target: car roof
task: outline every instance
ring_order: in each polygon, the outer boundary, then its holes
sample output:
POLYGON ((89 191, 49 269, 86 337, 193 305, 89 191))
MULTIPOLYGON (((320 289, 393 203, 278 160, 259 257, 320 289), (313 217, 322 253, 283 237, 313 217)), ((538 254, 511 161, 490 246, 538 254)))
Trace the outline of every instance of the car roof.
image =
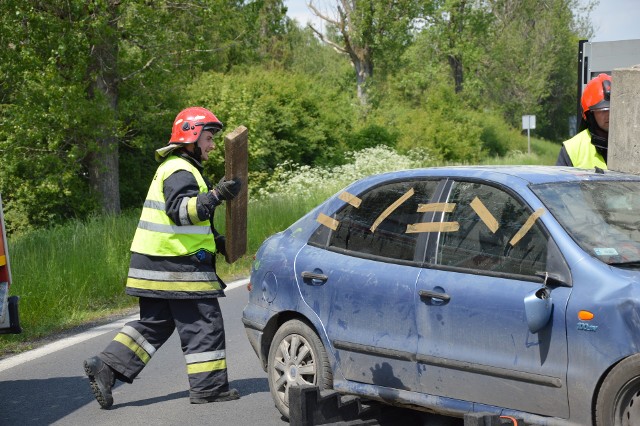
POLYGON ((481 179, 490 181, 503 182, 518 180, 522 183, 529 184, 537 184, 557 182, 566 182, 590 180, 625 180, 640 181, 640 175, 630 174, 607 170, 581 169, 570 167, 548 166, 518 166, 454 166, 404 170, 377 175, 383 180, 399 178, 444 177, 461 177, 481 179))

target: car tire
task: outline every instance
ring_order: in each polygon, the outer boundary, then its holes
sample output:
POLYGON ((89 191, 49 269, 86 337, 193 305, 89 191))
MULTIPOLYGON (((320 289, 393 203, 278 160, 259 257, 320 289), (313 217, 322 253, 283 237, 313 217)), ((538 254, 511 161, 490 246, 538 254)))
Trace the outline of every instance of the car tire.
POLYGON ((640 424, 640 355, 635 355, 622 361, 612 369, 606 377, 599 391, 597 400, 595 413, 597 426, 632 426, 640 424))
POLYGON ((275 334, 270 347, 268 358, 268 382, 271 393, 277 408, 285 418, 289 419, 289 387, 297 385, 309 385, 316 386, 321 390, 332 388, 332 373, 326 350, 320 339, 313 329, 303 322, 298 320, 290 320, 283 324, 275 334))

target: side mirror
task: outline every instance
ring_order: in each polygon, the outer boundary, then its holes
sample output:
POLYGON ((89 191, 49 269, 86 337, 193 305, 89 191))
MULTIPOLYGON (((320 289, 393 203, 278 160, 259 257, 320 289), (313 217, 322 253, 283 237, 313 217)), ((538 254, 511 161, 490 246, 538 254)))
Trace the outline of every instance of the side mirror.
POLYGON ((550 291, 546 286, 538 289, 525 297, 524 301, 525 307, 525 311, 528 327, 531 333, 536 333, 546 326, 551 316, 553 306, 550 291))

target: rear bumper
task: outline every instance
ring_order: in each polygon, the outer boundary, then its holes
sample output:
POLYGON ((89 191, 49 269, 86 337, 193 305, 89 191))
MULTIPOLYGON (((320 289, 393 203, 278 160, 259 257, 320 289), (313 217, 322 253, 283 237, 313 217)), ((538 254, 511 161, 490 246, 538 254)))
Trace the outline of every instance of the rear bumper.
POLYGON ((255 353, 260 357, 260 347, 262 339, 263 331, 263 326, 247 319, 245 318, 242 319, 248 339, 255 353))
POLYGON ((253 349, 260 361, 262 367, 266 372, 268 354, 270 342, 264 340, 265 330, 270 319, 274 313, 267 309, 249 302, 246 306, 243 312, 242 321, 249 341, 253 349))

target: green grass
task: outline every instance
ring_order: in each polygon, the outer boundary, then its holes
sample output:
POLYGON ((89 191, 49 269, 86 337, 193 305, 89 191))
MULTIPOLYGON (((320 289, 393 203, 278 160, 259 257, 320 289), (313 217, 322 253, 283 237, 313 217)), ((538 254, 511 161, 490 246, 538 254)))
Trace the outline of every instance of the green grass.
MULTIPOLYGON (((129 261, 129 249, 139 216, 139 209, 114 216, 96 217, 86 221, 72 221, 63 226, 9 238, 9 249, 13 280, 11 293, 20 296, 20 315, 23 334, 0 336, 0 356, 30 349, 42 339, 56 333, 128 310, 137 305, 137 299, 125 295, 124 291, 129 261)), ((247 254, 231 265, 218 259, 218 274, 227 282, 248 275, 254 254, 265 238, 286 228, 329 196, 350 182, 370 174, 424 165, 380 148, 364 150, 356 156, 353 163, 331 169, 288 168, 280 171, 262 193, 261 198, 250 201, 248 210, 248 245, 247 254)), ((560 145, 532 138, 532 155, 526 154, 526 137, 524 137, 524 152, 514 152, 505 157, 488 159, 482 164, 554 164, 560 145)), ((224 208, 220 208, 216 217, 216 227, 224 233, 224 208)))
POLYGON ((495 157, 484 160, 481 164, 488 165, 555 165, 560 149, 560 144, 534 138, 531 138, 531 154, 527 153, 528 149, 526 136, 524 138, 524 144, 520 143, 518 147, 523 150, 512 151, 504 157, 495 157))
POLYGON ((132 298, 125 296, 123 291, 126 278, 130 240, 137 222, 137 217, 130 213, 117 216, 96 217, 85 222, 73 221, 63 226, 31 233, 9 239, 9 250, 13 281, 10 293, 20 296, 19 309, 23 333, 19 335, 8 335, 0 337, 0 353, 30 348, 19 344, 45 337, 52 333, 94 320, 132 305, 132 298))
MULTIPOLYGON (((101 319, 137 306, 137 299, 126 295, 124 291, 129 263, 129 249, 139 216, 139 211, 131 211, 118 216, 97 217, 84 222, 74 220, 63 226, 31 233, 9 239, 9 249, 13 281, 11 293, 20 296, 19 310, 23 333, 18 335, 5 335, 0 337, 0 356, 31 349, 39 340, 58 332, 101 319)), ((248 223, 248 253, 232 264, 228 264, 219 256, 217 264, 219 274, 226 283, 248 275, 255 251, 267 237, 286 228, 329 195, 320 190, 316 199, 286 196, 276 197, 249 204, 248 223)), ((216 227, 224 232, 224 208, 220 208, 216 218, 216 227)))

